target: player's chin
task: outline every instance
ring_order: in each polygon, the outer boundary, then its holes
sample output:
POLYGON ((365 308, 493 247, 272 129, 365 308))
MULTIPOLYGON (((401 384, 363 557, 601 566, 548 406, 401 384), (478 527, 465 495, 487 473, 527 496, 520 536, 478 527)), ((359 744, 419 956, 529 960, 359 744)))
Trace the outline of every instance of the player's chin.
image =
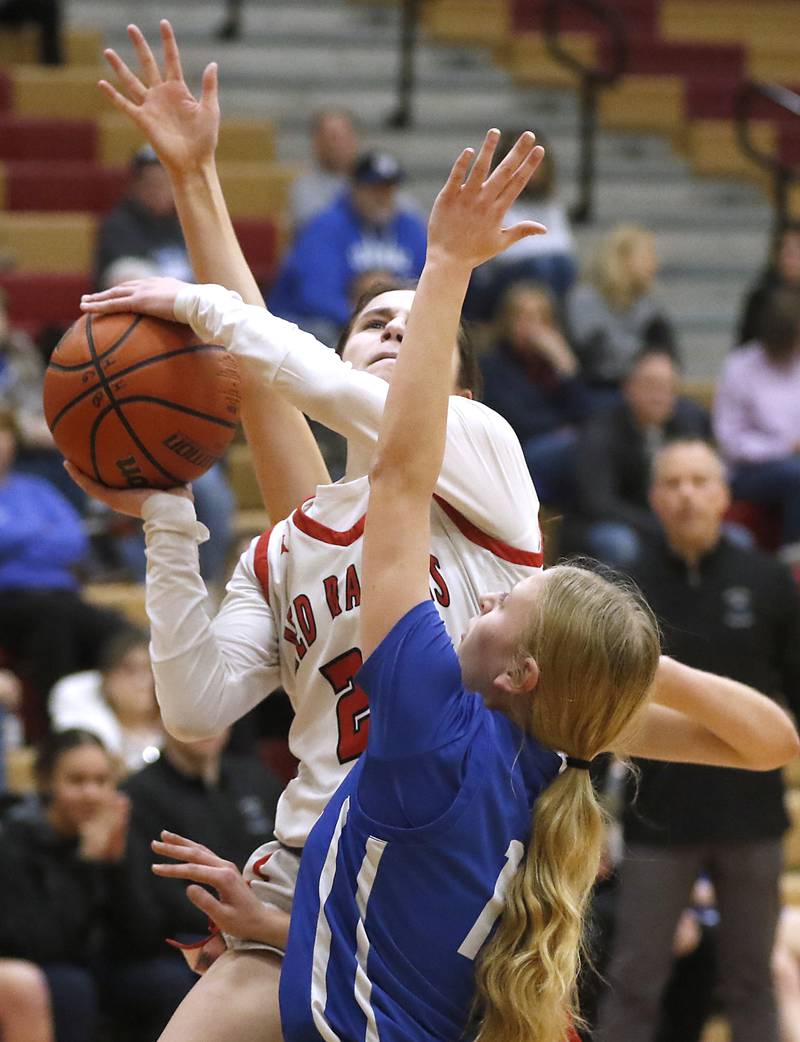
POLYGON ((379 359, 368 366, 367 371, 388 383, 391 382, 396 362, 396 358, 390 357, 379 359))

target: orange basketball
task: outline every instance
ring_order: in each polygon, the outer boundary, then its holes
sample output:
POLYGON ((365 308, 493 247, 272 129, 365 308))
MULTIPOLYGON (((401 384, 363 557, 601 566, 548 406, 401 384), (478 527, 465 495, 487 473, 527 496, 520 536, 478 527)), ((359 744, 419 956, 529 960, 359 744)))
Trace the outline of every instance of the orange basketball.
POLYGON ((58 449, 75 466, 107 487, 168 487, 194 480, 211 467, 225 452, 234 435, 239 416, 240 386, 236 360, 220 346, 200 343, 189 326, 131 314, 84 315, 69 328, 54 350, 44 379, 44 411, 58 449))

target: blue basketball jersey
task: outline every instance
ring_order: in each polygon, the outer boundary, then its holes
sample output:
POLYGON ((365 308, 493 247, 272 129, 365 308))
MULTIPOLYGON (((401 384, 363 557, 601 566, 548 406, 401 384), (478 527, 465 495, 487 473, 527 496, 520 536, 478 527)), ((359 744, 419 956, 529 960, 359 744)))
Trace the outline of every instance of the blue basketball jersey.
POLYGON ((518 729, 501 713, 488 710, 479 696, 463 689, 459 660, 435 607, 430 601, 417 605, 398 622, 363 666, 357 679, 369 696, 372 714, 368 748, 334 796, 307 839, 295 892, 289 940, 280 983, 281 1017, 285 1042, 454 1042, 464 1035, 474 997, 474 963, 501 913, 507 887, 524 856, 535 798, 560 771, 561 758, 518 729))

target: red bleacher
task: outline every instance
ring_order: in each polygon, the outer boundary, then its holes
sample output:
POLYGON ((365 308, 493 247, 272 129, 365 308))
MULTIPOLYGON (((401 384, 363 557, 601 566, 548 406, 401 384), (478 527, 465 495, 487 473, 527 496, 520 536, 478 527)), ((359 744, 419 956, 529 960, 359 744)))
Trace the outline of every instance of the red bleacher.
POLYGON ((54 162, 19 160, 6 163, 6 208, 12 211, 24 210, 45 212, 50 211, 85 211, 99 213, 106 212, 118 202, 125 190, 129 174, 123 169, 107 169, 93 162, 79 161, 64 161, 54 162))
POLYGON ((94 120, 56 119, 19 116, 3 112, 0 116, 0 160, 81 161, 94 161, 97 157, 97 126, 94 120))

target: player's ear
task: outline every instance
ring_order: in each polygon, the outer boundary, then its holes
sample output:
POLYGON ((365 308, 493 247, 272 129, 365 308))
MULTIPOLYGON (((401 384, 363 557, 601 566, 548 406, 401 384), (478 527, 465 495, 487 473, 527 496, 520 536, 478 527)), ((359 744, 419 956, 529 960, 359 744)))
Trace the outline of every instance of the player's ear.
POLYGON ((506 695, 512 697, 532 692, 537 686, 539 679, 539 668, 535 659, 531 656, 525 656, 524 658, 516 662, 512 668, 498 675, 494 681, 495 686, 506 695))

